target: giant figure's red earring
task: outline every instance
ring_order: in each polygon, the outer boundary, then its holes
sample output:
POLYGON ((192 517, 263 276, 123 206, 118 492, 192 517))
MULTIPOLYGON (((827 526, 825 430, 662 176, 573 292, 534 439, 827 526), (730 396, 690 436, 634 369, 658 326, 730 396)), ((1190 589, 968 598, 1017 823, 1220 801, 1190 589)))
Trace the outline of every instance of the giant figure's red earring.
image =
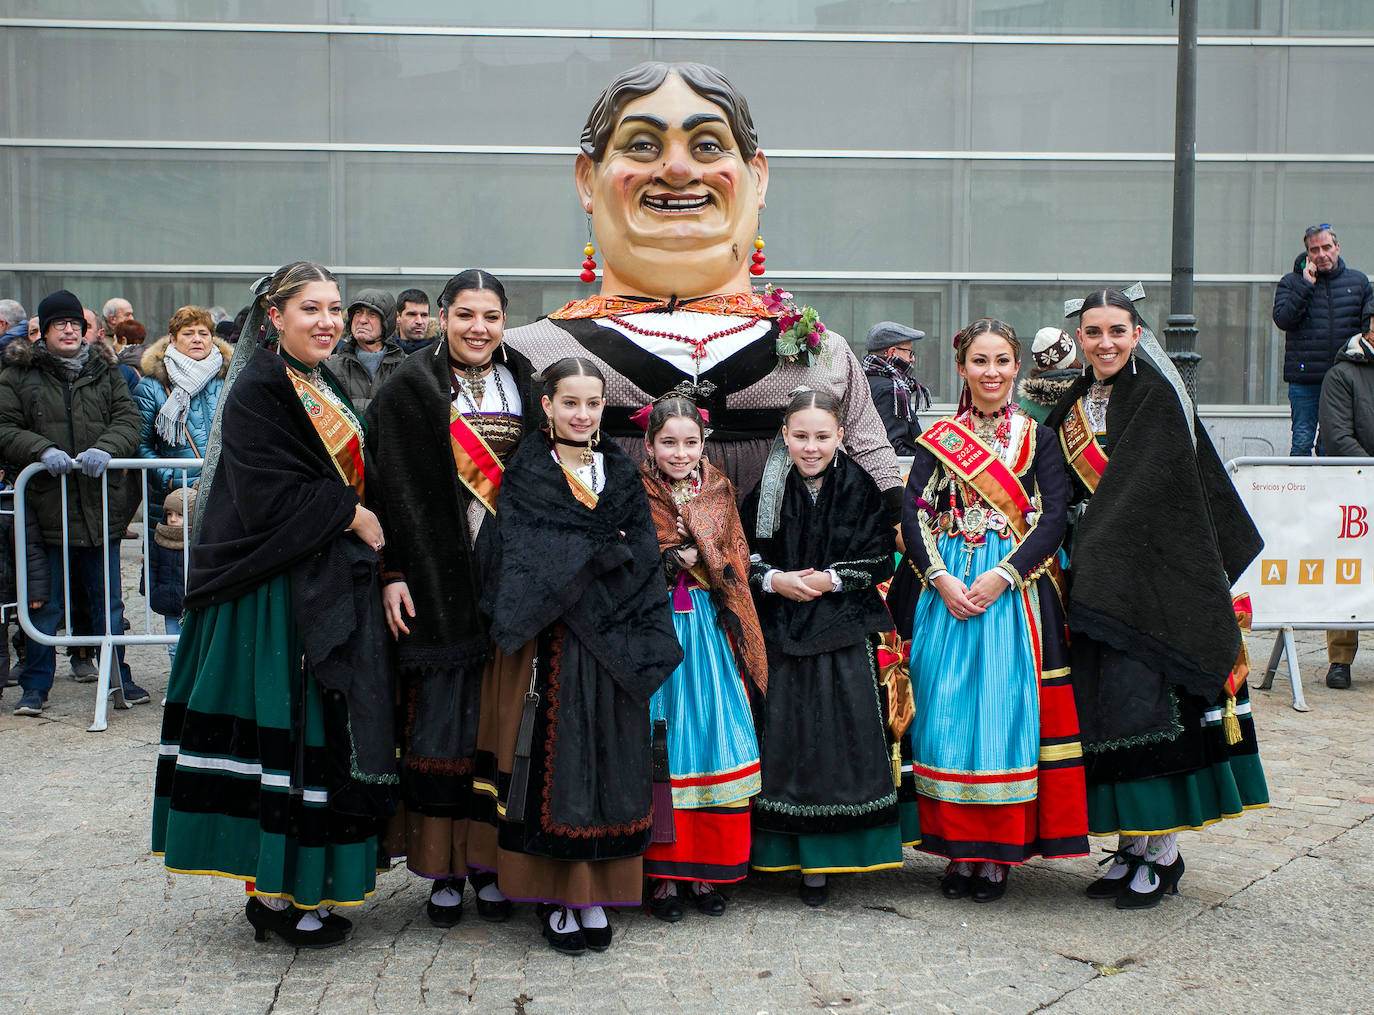
POLYGON ((595 249, 592 239, 592 232, 591 217, 588 213, 587 222, 587 241, 584 247, 584 259, 579 277, 583 283, 593 283, 596 277, 595 272, 597 264, 594 259, 595 249))
POLYGON ((756 277, 761 276, 765 273, 765 268, 764 263, 766 259, 763 250, 765 243, 761 235, 761 221, 760 224, 760 233, 756 235, 753 245, 755 249, 752 258, 752 262, 749 268, 750 274, 756 277))

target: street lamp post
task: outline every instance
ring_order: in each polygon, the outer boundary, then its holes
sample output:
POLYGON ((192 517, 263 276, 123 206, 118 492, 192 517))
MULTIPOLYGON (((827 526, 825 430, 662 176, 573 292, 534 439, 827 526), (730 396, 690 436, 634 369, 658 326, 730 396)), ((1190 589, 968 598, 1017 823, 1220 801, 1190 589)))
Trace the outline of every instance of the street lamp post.
POLYGON ((1198 332, 1193 304, 1195 196, 1197 0, 1177 0, 1179 31, 1177 51, 1174 179, 1172 232, 1171 305, 1164 333, 1166 349, 1184 381, 1190 395, 1196 400, 1196 373, 1201 356, 1195 351, 1198 332))

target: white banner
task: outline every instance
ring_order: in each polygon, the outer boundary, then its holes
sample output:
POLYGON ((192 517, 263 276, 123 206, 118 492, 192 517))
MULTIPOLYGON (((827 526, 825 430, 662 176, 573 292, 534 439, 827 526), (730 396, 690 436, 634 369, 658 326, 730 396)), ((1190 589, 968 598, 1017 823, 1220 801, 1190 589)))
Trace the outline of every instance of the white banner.
POLYGON ((1264 549, 1235 585, 1233 592, 1252 596, 1255 627, 1374 626, 1374 516, 1374 464, 1322 464, 1322 458, 1296 459, 1239 459, 1229 464, 1234 484, 1265 541, 1264 549))

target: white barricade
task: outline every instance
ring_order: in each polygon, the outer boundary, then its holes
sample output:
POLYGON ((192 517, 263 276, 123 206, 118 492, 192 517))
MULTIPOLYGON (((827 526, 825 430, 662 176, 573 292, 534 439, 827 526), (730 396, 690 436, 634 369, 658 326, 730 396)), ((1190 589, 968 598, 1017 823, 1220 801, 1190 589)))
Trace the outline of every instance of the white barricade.
POLYGON ((1236 594, 1249 594, 1253 605, 1252 629, 1278 632, 1260 689, 1270 688, 1281 658, 1286 654, 1295 710, 1307 711, 1292 634, 1294 630, 1374 629, 1374 516, 1374 458, 1298 457, 1240 457, 1227 463, 1228 472, 1265 541, 1264 550, 1234 584, 1236 594))
MULTIPOLYGON (((175 644, 178 636, 153 632, 151 606, 151 577, 146 546, 143 555, 144 616, 142 633, 132 620, 130 631, 112 632, 109 563, 108 554, 104 555, 104 631, 90 634, 72 633, 68 513, 68 484, 80 471, 60 478, 60 498, 62 521, 62 573, 50 575, 54 590, 62 582, 65 635, 46 635, 37 629, 29 612, 26 518, 33 506, 27 504, 25 494, 31 478, 47 470, 36 462, 23 469, 15 481, 13 496, 17 604, 17 618, 27 639, 54 647, 90 646, 99 648, 99 663, 94 716, 88 731, 104 731, 107 727, 107 706, 112 695, 118 708, 132 708, 124 699, 122 680, 113 679, 116 646, 175 644)), ((101 508, 104 533, 109 531, 110 475, 125 471, 136 471, 140 474, 142 515, 147 520, 148 493, 147 472, 151 469, 174 469, 173 487, 191 485, 187 471, 201 467, 202 459, 132 459, 112 458, 101 480, 101 508)), ((189 533, 192 522, 189 510, 184 522, 189 533)), ((183 554, 183 576, 185 580, 188 554, 183 554)), ((149 530, 145 521, 142 525, 145 541, 149 530)))

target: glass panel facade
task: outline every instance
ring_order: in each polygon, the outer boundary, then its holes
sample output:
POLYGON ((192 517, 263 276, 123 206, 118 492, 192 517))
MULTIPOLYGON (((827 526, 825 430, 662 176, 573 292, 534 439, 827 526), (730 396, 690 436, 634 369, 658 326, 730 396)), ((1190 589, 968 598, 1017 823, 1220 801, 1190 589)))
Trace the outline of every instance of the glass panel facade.
MULTIPOLYGON (((941 400, 957 391, 948 337, 971 317, 1002 315, 1025 337, 1058 318, 1060 302, 1096 285, 1169 275, 1175 54, 1171 44, 1110 45, 1110 36, 1173 34, 1169 5, 1115 0, 692 0, 541 0, 498 7, 406 0, 0 0, 0 17, 70 19, 74 27, 0 27, 0 291, 27 304, 65 284, 91 303, 126 294, 153 330, 184 302, 241 306, 251 277, 281 262, 306 256, 340 268, 345 287, 418 285, 434 293, 452 270, 476 264, 506 273, 513 323, 530 319, 588 291, 574 279, 586 226, 572 187, 572 152, 591 101, 615 72, 644 58, 695 60, 722 67, 748 97, 773 171, 763 223, 770 273, 857 345, 875 320, 907 321, 931 333, 917 350, 917 366, 941 400), (518 35, 518 31, 592 27, 629 38, 518 35), (493 150, 459 155, 385 150, 420 145, 473 146, 493 150), (947 41, 882 39, 894 33, 952 36, 947 41), (181 20, 212 23, 204 31, 154 26, 181 20), (990 34, 1027 37, 1017 43, 975 41, 990 34), (131 22, 132 29, 80 25, 94 20, 131 22), (242 31, 264 24, 299 26, 297 31, 242 31), (802 38, 731 38, 742 33, 782 33, 802 38), (328 26, 376 26, 356 34, 328 26)), ((1335 221, 1348 264, 1374 269, 1374 150, 1359 129, 1374 6, 1361 0, 1299 5, 1289 0, 1215 0, 1201 5, 1202 34, 1222 37, 1199 47, 1197 262, 1202 401, 1282 404, 1281 339, 1269 320, 1274 280, 1293 263, 1305 225, 1335 221), (1261 36, 1265 45, 1230 44, 1228 36, 1261 36), (1309 37, 1290 47, 1280 32, 1309 37)), ((1167 282, 1150 282, 1147 314, 1161 327, 1168 308, 1167 282)))

